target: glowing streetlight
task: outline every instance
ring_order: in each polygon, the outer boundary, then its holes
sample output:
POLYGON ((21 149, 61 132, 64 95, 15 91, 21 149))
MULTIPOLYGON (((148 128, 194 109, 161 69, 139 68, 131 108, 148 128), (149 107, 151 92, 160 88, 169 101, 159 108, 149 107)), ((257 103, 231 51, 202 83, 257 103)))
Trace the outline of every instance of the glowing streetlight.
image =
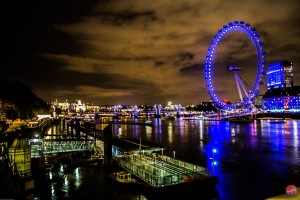
POLYGON ((175 160, 175 150, 173 150, 173 157, 175 160))
POLYGON ((214 159, 214 154, 217 153, 217 149, 214 148, 212 149, 213 157, 209 159, 212 159, 211 166, 212 164, 212 176, 214 176, 214 166, 218 164, 217 163, 214 159))

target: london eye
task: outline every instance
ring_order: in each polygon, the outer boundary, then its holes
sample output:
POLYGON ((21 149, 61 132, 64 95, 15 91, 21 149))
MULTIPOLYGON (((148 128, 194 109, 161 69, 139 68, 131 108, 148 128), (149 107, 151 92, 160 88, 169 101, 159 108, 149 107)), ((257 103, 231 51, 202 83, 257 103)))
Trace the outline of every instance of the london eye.
POLYGON ((264 59, 265 51, 263 51, 263 42, 260 41, 260 35, 256 33, 256 29, 249 24, 242 21, 235 21, 223 26, 214 37, 208 49, 205 65, 205 79, 207 88, 211 98, 215 103, 218 108, 226 110, 241 108, 248 108, 252 107, 256 96, 260 93, 259 88, 263 83, 262 79, 265 74, 264 69, 265 62, 264 59))

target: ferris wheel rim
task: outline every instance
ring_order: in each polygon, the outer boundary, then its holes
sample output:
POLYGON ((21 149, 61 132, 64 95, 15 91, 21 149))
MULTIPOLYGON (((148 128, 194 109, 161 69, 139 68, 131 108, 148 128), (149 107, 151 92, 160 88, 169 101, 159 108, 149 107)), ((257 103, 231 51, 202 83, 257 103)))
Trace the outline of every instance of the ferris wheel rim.
POLYGON ((230 22, 221 29, 218 32, 214 37, 209 47, 206 55, 205 70, 205 76, 206 86, 211 97, 214 102, 220 107, 224 109, 234 109, 241 106, 247 102, 253 102, 255 97, 259 92, 259 87, 262 83, 262 78, 264 74, 264 67, 265 63, 264 59, 265 51, 263 51, 263 42, 260 41, 260 35, 255 32, 256 29, 249 24, 242 21, 233 21, 235 22, 230 22), (215 49, 217 48, 219 42, 223 37, 229 33, 233 32, 235 31, 240 31, 244 33, 252 42, 252 43, 255 48, 256 54, 257 68, 255 80, 248 94, 244 99, 233 104, 227 104, 223 103, 214 91, 214 88, 212 84, 212 75, 211 70, 213 65, 212 63, 214 56, 215 49))

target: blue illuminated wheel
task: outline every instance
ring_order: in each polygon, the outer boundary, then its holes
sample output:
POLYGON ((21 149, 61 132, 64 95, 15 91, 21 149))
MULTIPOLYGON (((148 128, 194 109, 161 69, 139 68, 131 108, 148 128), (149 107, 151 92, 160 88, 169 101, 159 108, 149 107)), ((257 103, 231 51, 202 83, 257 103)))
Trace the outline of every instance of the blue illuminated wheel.
POLYGON ((265 63, 264 58, 265 53, 262 48, 263 44, 260 40, 260 35, 255 32, 255 28, 250 26, 250 24, 243 21, 233 21, 235 22, 230 22, 218 31, 210 45, 206 56, 205 69, 205 74, 206 86, 211 98, 219 108, 226 110, 241 108, 248 108, 252 106, 256 96, 260 93, 259 88, 263 83, 261 78, 265 75, 264 68, 265 63))

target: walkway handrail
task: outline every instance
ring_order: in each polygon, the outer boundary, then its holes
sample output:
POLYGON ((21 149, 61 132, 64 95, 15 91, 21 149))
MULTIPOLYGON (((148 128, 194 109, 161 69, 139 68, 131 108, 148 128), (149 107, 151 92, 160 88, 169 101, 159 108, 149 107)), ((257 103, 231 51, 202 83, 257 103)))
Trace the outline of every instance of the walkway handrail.
POLYGON ((72 152, 92 151, 94 148, 94 144, 88 141, 76 141, 70 140, 72 141, 49 141, 47 142, 43 141, 42 143, 32 144, 31 145, 31 158, 40 157, 45 154, 57 153, 72 152))

